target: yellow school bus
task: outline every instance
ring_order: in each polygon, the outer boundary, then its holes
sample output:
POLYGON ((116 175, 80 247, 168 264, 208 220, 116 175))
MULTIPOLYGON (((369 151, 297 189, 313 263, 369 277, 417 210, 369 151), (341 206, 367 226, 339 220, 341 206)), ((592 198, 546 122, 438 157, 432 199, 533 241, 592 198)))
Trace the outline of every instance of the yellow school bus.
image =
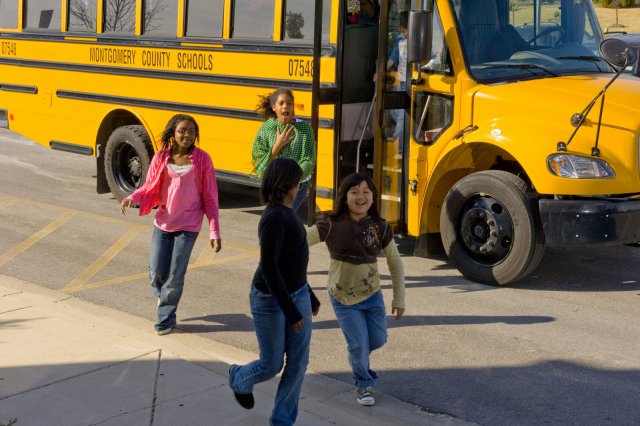
POLYGON ((358 0, 1 0, 0 5, 0 124, 54 149, 96 156, 97 192, 112 192, 119 200, 143 182, 159 134, 170 116, 179 111, 194 115, 201 128, 201 147, 212 155, 219 179, 252 185, 251 145, 260 122, 254 110, 259 97, 282 85, 294 90, 296 115, 311 122, 317 133, 317 164, 311 188, 310 212, 332 209, 336 189, 344 176, 355 171, 370 173, 378 186, 380 211, 399 233, 415 238, 415 255, 431 255, 443 250, 466 277, 479 282, 504 285, 526 277, 538 266, 547 245, 621 244, 640 241, 640 82, 636 73, 617 73, 631 64, 610 64, 599 51, 603 37, 590 0, 380 0, 378 7, 361 9, 358 0))

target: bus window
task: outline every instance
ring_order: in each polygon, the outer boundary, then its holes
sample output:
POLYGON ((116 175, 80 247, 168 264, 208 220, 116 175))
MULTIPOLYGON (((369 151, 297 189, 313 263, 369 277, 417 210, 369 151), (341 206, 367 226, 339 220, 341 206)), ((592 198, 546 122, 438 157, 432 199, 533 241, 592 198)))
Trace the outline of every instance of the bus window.
POLYGON ((96 22, 97 0, 73 0, 69 2, 69 10, 68 31, 77 32, 96 32, 96 22))
POLYGON ((134 35, 135 25, 135 1, 131 0, 104 0, 104 32, 121 33, 124 35, 134 35))
POLYGON ((234 5, 233 29, 232 38, 238 38, 269 39, 273 39, 274 3, 272 0, 235 0, 234 5))
POLYGON ((435 142, 445 129, 450 126, 453 116, 453 101, 451 97, 440 94, 420 91, 415 91, 414 96, 414 113, 413 122, 414 136, 416 141, 425 145, 435 142))
POLYGON ((144 0, 143 7, 144 14, 143 31, 144 35, 171 37, 176 37, 177 9, 177 2, 166 0, 144 0))
POLYGON ((188 0, 187 7, 186 35, 198 37, 222 37, 223 18, 223 14, 215 11, 223 11, 224 0, 188 0))
POLYGON ((25 28, 30 29, 43 29, 60 30, 61 14, 61 2, 58 0, 25 0, 24 2, 26 14, 26 23, 25 28))
MULTIPOLYGON (((294 2, 287 2, 286 7, 284 33, 283 39, 289 42, 305 42, 310 44, 313 42, 314 30, 315 4, 315 0, 301 0, 294 2)), ((329 40, 331 1, 323 1, 322 31, 322 42, 328 42, 329 40)))
POLYGON ((17 28, 18 20, 18 14, 17 10, 18 6, 18 0, 4 0, 0 2, 0 28, 17 28))

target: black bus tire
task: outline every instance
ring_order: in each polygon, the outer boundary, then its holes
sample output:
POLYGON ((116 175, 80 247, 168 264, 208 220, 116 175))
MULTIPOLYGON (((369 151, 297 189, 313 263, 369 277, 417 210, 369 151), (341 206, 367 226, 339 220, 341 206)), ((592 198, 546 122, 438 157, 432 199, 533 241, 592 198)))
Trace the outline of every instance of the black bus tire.
POLYGON ((441 235, 443 244, 450 261, 468 279, 489 285, 504 285, 512 283, 532 273, 538 265, 544 253, 544 236, 537 209, 537 203, 527 196, 528 186, 522 179, 510 173, 502 171, 483 171, 466 176, 453 185, 444 201, 440 219, 441 235))
POLYGON ((148 134, 142 125, 130 125, 120 127, 114 130, 108 139, 105 151, 105 174, 110 190, 118 202, 130 194, 144 183, 153 153, 148 134))

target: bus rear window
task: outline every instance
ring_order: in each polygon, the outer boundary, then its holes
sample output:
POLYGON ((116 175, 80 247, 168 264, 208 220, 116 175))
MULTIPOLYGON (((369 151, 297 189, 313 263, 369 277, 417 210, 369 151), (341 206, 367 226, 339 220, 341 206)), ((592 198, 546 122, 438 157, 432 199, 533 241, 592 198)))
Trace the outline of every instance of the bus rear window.
POLYGON ((4 0, 0 2, 0 28, 17 28, 18 20, 18 0, 4 0))
POLYGON ((58 0, 24 0, 24 5, 26 18, 26 22, 25 28, 30 29, 41 29, 60 30, 61 14, 61 2, 58 0))

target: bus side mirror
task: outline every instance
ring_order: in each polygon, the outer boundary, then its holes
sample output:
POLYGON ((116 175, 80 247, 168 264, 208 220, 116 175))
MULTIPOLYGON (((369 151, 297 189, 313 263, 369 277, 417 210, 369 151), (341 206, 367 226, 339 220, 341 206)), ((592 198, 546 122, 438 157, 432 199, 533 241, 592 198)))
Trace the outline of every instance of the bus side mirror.
POLYGON ((619 35, 603 40, 600 46, 600 50, 605 59, 611 64, 618 67, 632 67, 632 74, 637 77, 640 77, 640 34, 626 34, 624 35, 619 35))
POLYGON ((409 12, 407 46, 407 59, 408 63, 426 62, 431 59, 432 41, 432 12, 427 10, 413 10, 409 12))

